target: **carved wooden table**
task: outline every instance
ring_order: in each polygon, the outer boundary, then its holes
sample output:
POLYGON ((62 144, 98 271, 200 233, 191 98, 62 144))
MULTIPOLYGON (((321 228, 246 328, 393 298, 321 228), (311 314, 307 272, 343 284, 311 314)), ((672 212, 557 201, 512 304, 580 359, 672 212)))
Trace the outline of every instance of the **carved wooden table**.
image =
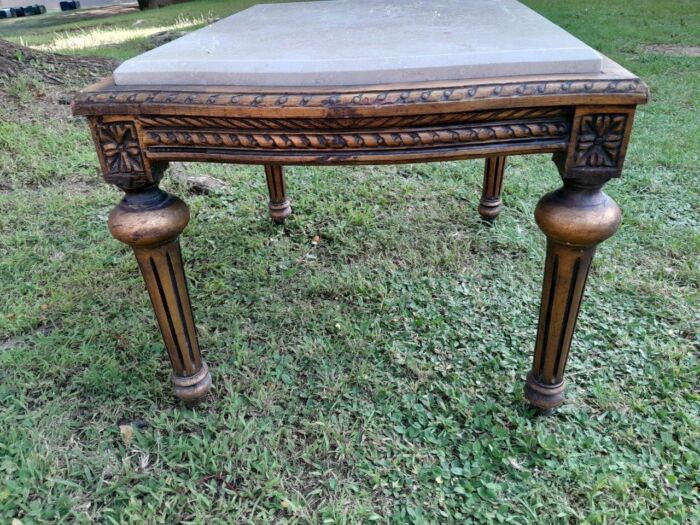
POLYGON ((563 403, 564 371, 591 261, 597 244, 611 236, 620 225, 620 209, 601 189, 609 179, 620 176, 637 104, 647 102, 648 90, 638 78, 516 2, 435 1, 431 13, 405 12, 411 4, 396 0, 336 2, 258 6, 125 63, 111 77, 85 90, 73 101, 73 113, 88 117, 105 180, 125 190, 125 196, 110 214, 109 229, 115 237, 133 248, 147 287, 174 371, 172 377, 176 395, 189 403, 205 397, 212 380, 200 353, 178 239, 190 216, 185 202, 158 188, 170 160, 263 164, 270 194, 269 213, 278 224, 291 214, 283 173, 283 165, 407 163, 486 158, 480 214, 491 221, 499 214, 506 156, 551 153, 564 185, 541 198, 534 217, 547 238, 544 280, 533 366, 525 387, 526 399, 545 410, 563 403), (367 52, 364 69, 357 64, 355 55, 341 52, 359 38, 376 39, 392 49, 386 62, 380 45, 367 52), (397 44, 385 35, 395 16, 408 16, 418 37, 397 44), (484 29, 470 37, 462 35, 449 47, 435 29, 458 29, 476 18, 484 29), (343 32, 333 31, 329 20, 356 9, 343 32), (295 19, 320 21, 299 41, 295 19), (441 48, 424 63, 411 46, 424 49, 439 41, 441 48), (249 31, 263 31, 252 19, 271 24, 274 32, 253 40, 249 31), (502 34, 524 28, 526 33, 504 43, 502 34), (319 48, 313 38, 338 44, 319 48), (566 41, 547 48, 536 35, 547 41, 566 41), (208 62, 207 55, 221 60, 208 62))

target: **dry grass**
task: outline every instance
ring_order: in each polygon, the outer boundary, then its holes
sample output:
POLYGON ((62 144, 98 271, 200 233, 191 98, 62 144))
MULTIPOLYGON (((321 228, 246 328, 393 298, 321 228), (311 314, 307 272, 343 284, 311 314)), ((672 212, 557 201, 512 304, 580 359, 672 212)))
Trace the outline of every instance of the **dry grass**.
POLYGON ((160 32, 190 29, 207 23, 208 17, 202 16, 197 18, 185 17, 178 17, 173 24, 157 26, 118 28, 105 28, 99 27, 87 29, 82 28, 68 32, 56 33, 54 39, 48 43, 32 46, 36 49, 49 52, 78 52, 85 49, 108 46, 116 46, 135 39, 144 38, 160 32))

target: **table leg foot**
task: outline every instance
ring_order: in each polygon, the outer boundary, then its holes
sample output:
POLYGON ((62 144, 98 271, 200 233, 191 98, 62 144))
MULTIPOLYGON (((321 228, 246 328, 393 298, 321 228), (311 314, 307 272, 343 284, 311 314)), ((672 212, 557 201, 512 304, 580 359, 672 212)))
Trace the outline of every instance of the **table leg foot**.
POLYGON ((479 204, 478 211, 483 221, 488 224, 492 224, 503 209, 501 198, 504 172, 506 160, 506 156, 499 156, 495 157, 486 157, 483 181, 482 197, 479 204))
POLYGON ((539 414, 546 415, 550 415, 552 410, 562 405, 564 401, 564 394, 565 386, 564 381, 553 385, 542 384, 532 372, 528 373, 525 389, 525 396, 532 407, 536 408, 539 414))
POLYGON ((203 401, 212 385, 212 380, 206 362, 202 361, 202 365, 199 371, 194 376, 178 376, 173 374, 171 378, 175 395, 179 398, 184 401, 187 406, 193 406, 203 401))
POLYGON ((284 223, 285 219, 291 215, 292 211, 291 206, 286 193, 286 185, 284 175, 283 166, 275 165, 265 165, 265 170, 269 196, 269 212, 270 216, 275 223, 280 224, 284 223))
POLYGON ((587 186, 566 180, 562 188, 543 197, 538 204, 535 215, 539 227, 547 235, 547 252, 538 330, 532 369, 528 377, 524 395, 530 403, 544 410, 553 409, 564 402, 564 373, 588 274, 597 244, 611 236, 619 226, 621 214, 618 205, 601 190, 602 184, 587 186))
POLYGON ((270 216, 275 224, 283 224, 287 218, 291 215, 292 211, 289 201, 286 200, 281 203, 274 203, 270 202, 268 206, 270 216))
POLYGON ((173 381, 176 396, 188 403, 199 401, 205 396, 211 385, 211 378, 206 364, 201 357, 178 238, 189 219, 189 210, 183 201, 161 190, 156 185, 133 192, 128 192, 120 204, 113 209, 109 218, 109 228, 114 237, 130 246, 133 250, 142 273, 173 369, 173 381))

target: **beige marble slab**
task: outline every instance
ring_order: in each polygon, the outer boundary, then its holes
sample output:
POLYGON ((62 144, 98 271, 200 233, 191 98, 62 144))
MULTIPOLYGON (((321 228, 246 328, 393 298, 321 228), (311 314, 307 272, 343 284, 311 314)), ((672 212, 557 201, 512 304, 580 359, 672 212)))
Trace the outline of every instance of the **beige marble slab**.
POLYGON ((323 1, 257 5, 125 62, 113 73, 116 85, 189 85, 312 86, 357 85, 546 74, 597 73, 601 70, 601 57, 596 51, 532 10, 514 0, 331 0, 323 1))

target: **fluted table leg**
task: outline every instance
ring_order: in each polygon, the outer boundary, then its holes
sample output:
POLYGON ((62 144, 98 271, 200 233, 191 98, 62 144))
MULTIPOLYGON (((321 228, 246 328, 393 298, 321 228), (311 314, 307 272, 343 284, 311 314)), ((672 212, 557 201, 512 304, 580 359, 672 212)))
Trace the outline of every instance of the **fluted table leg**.
POLYGON ((211 378, 207 365, 201 357, 190 301, 178 237, 189 221, 189 210, 185 203, 176 197, 160 190, 156 185, 136 191, 127 193, 119 205, 112 210, 109 219, 109 228, 114 237, 132 247, 147 287, 173 370, 172 380, 176 396, 191 405, 203 399, 211 386, 211 378))
POLYGON ((597 245, 615 233, 620 223, 621 213, 616 203, 601 190, 603 184, 588 186, 565 180, 563 188, 546 195, 540 200, 535 213, 537 223, 547 237, 547 251, 538 330, 532 369, 528 376, 525 391, 526 397, 531 404, 543 410, 553 409, 564 402, 564 372, 591 262, 597 245))
POLYGON ((479 203, 478 212, 485 221, 493 222, 503 209, 501 198, 504 172, 507 157, 504 156, 486 157, 483 181, 482 195, 479 203))
POLYGON ((289 201, 287 197, 283 166, 277 165, 264 165, 269 195, 269 212, 271 217, 275 223, 280 224, 284 223, 285 219, 291 215, 292 211, 289 201))

